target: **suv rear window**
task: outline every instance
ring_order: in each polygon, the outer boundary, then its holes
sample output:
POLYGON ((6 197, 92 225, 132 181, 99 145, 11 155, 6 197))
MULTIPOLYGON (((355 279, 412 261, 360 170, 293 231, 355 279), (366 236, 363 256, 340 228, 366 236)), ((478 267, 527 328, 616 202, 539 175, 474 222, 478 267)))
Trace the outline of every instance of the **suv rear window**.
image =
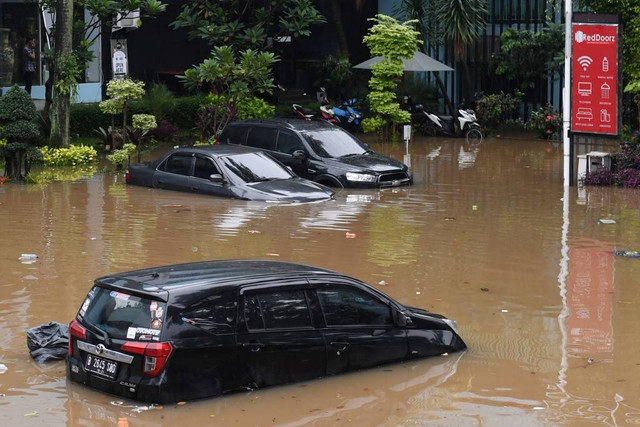
POLYGON ((88 294, 78 314, 78 318, 93 329, 97 329, 105 333, 112 339, 120 339, 150 341, 159 341, 162 324, 166 309, 166 303, 132 295, 126 293, 95 286, 88 294))

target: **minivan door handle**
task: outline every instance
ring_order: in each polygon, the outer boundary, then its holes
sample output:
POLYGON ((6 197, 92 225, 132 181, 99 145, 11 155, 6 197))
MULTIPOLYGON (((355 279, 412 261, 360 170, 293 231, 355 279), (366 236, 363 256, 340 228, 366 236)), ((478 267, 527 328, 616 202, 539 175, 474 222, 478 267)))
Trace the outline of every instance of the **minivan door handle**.
POLYGON ((254 342, 250 342, 248 343, 244 343, 242 344, 243 348, 245 348, 249 347, 252 352, 257 352, 261 350, 264 346, 264 344, 262 343, 254 342))
POLYGON ((332 347, 336 348, 339 351, 343 351, 347 349, 350 345, 350 343, 343 341, 339 341, 337 342, 332 342, 330 343, 332 347))

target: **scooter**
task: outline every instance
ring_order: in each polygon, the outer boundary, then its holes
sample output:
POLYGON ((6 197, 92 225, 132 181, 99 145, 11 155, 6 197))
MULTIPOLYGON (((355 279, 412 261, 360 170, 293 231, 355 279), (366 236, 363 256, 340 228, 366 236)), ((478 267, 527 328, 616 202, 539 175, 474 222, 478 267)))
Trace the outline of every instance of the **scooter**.
POLYGON ((293 103, 292 106, 294 112, 298 118, 305 120, 311 120, 314 118, 315 112, 298 104, 293 103))
POLYGON ((485 137, 477 120, 474 110, 459 107, 456 116, 441 115, 431 112, 425 110, 422 104, 415 104, 411 103, 410 98, 405 96, 403 103, 411 114, 412 122, 419 132, 426 136, 431 136, 440 135, 458 137, 463 136, 472 141, 480 141, 485 137))
POLYGON ((342 106, 329 106, 329 104, 325 88, 321 87, 317 93, 317 97, 321 104, 320 110, 321 114, 321 118, 330 122, 341 126, 346 129, 354 131, 359 131, 363 115, 355 106, 357 98, 351 98, 343 102, 342 106))

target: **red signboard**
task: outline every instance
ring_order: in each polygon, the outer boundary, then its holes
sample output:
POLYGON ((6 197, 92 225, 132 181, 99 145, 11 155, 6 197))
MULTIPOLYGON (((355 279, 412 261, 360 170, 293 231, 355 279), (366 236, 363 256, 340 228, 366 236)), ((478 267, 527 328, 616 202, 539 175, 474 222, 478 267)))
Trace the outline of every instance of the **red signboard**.
POLYGON ((572 40, 571 131, 576 132, 615 135, 619 134, 618 122, 618 24, 613 24, 572 23, 572 40))

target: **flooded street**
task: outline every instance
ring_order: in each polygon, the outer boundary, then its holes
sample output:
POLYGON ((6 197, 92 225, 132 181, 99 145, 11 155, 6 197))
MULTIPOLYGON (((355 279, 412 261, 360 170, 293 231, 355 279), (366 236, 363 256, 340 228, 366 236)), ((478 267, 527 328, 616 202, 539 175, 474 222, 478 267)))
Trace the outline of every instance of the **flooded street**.
POLYGON ((1 185, 0 193, 0 362, 8 369, 0 374, 0 426, 114 425, 125 416, 131 426, 189 425, 244 426, 356 425, 361 426, 640 425, 640 342, 636 328, 640 322, 640 259, 613 255, 614 250, 640 251, 640 190, 562 187, 562 146, 542 141, 492 138, 473 148, 462 141, 432 138, 413 141, 407 159, 403 144, 373 145, 374 149, 411 164, 414 186, 385 190, 341 190, 334 201, 296 206, 281 206, 124 186, 122 177, 98 174, 88 179, 45 185, 1 185), (172 263, 231 258, 259 258, 291 261, 323 267, 359 278, 407 305, 426 308, 456 320, 468 351, 319 380, 162 407, 146 405, 95 392, 66 380, 64 362, 37 365, 27 353, 25 330, 48 321, 70 322, 95 278, 111 273, 172 263), (34 253, 40 257, 29 265, 18 260, 21 253, 34 253))

